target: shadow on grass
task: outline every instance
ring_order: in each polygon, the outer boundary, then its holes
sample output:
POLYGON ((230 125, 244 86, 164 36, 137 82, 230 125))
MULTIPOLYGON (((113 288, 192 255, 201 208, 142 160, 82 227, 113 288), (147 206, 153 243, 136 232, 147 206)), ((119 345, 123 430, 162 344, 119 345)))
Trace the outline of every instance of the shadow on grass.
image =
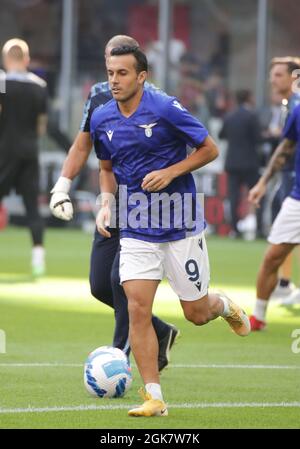
POLYGON ((281 305, 281 307, 285 309, 291 316, 295 316, 296 317, 300 316, 300 308, 298 304, 297 304, 295 308, 295 305, 281 305))

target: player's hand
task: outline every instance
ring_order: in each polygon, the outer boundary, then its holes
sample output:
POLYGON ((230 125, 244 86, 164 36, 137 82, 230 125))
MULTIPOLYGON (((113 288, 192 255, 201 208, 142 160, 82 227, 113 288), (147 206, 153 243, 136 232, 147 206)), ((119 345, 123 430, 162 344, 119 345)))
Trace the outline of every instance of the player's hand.
POLYGON ((174 178, 168 169, 161 169, 163 170, 159 170, 153 171, 147 174, 143 179, 142 185, 141 186, 143 190, 150 192, 155 192, 163 189, 169 185, 172 181, 174 178))
POLYGON ((96 225, 99 233, 105 237, 109 238, 111 237, 111 233, 106 229, 110 224, 111 218, 111 211, 109 205, 107 204, 108 205, 103 205, 99 211, 96 218, 96 225))
POLYGON ((260 207, 260 201, 264 195, 265 195, 267 186, 266 186, 265 182, 261 181, 259 181, 249 192, 248 197, 248 201, 253 204, 256 208, 260 207))
POLYGON ((70 190, 72 181, 71 179, 61 176, 58 180, 53 188, 50 193, 52 194, 49 206, 51 211, 54 216, 60 219, 67 221, 71 220, 73 217, 73 207, 70 198, 68 194, 70 190))
POLYGON ((67 221, 71 220, 73 217, 73 207, 69 196, 67 193, 59 192, 54 192, 51 197, 50 204, 49 206, 51 211, 54 216, 62 220, 67 221))

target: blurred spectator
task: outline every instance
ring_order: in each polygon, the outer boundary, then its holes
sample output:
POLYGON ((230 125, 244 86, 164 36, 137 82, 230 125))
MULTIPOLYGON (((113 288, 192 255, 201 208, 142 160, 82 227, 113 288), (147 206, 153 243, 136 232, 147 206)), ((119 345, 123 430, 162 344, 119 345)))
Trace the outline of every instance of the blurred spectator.
POLYGON ((228 71, 230 55, 230 35, 228 31, 223 31, 218 35, 217 40, 216 50, 212 54, 209 63, 212 70, 217 72, 224 78, 228 78, 228 71))
POLYGON ((213 72, 209 77, 205 83, 206 97, 207 97, 210 115, 214 117, 223 117, 227 111, 229 107, 229 96, 227 91, 224 85, 224 80, 218 72, 213 72))
POLYGON ((198 78, 196 74, 188 72, 185 75, 183 72, 179 86, 177 95, 179 99, 183 106, 189 110, 194 116, 198 118, 203 125, 209 130, 209 117, 210 119, 209 110, 207 104, 203 87, 203 82, 198 78))
MULTIPOLYGON (((251 92, 245 89, 237 91, 236 95, 237 107, 229 114, 225 118, 222 129, 220 130, 219 137, 228 141, 228 147, 225 165, 225 169, 228 175, 228 185, 231 216, 231 223, 233 231, 232 236, 236 237, 241 236, 237 225, 239 219, 238 214, 238 210, 240 195, 240 189, 245 184, 249 189, 255 185, 259 177, 259 163, 258 144, 261 138, 261 129, 258 115, 253 108, 253 100, 251 92)), ((261 216, 258 217, 258 231, 261 232, 261 216)))
POLYGON ((262 108, 262 109, 259 113, 262 130, 262 138, 263 140, 261 165, 264 167, 275 149, 279 143, 282 130, 283 126, 282 119, 282 95, 272 89, 270 96, 270 104, 262 108))
MULTIPOLYGON (((186 48, 184 43, 181 39, 172 38, 170 41, 170 58, 168 70, 168 74, 170 82, 170 92, 168 94, 175 91, 178 84, 179 78, 179 63, 181 58, 185 52, 186 48)), ((152 69, 153 75, 153 79, 154 83, 160 85, 163 75, 162 71, 163 67, 162 61, 163 53, 163 43, 160 41, 153 41, 148 44, 145 52, 148 60, 148 62, 152 69)))

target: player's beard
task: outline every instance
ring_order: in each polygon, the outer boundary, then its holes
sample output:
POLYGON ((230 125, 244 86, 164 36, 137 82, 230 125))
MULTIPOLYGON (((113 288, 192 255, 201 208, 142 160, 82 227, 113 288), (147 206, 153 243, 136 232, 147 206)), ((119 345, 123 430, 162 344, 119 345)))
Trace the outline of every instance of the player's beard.
POLYGON ((122 95, 119 98, 119 94, 118 92, 115 96, 113 92, 113 95, 114 99, 119 102, 122 103, 124 103, 130 100, 137 94, 138 90, 138 88, 135 88, 134 90, 128 93, 124 93, 123 95, 121 91, 120 95, 122 95))

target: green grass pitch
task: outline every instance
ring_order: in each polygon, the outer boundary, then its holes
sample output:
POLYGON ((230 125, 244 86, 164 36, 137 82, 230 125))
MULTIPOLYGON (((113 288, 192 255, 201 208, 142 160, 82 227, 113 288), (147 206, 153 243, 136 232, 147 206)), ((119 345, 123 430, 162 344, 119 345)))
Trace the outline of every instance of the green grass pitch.
MULTIPOLYGON (((93 428, 154 429, 251 428, 300 428, 300 354, 292 351, 292 331, 300 328, 300 306, 285 308, 272 301, 268 314, 268 330, 243 339, 231 333, 226 323, 219 319, 202 327, 196 327, 184 320, 178 301, 166 282, 161 284, 155 302, 154 312, 181 329, 181 337, 172 351, 172 363, 160 378, 165 398, 169 406, 169 416, 165 418, 131 418, 126 415, 128 407, 141 403, 137 391, 142 384, 137 371, 133 366, 134 380, 131 389, 123 399, 94 399, 88 396, 83 385, 83 364, 89 352, 99 346, 111 343, 114 321, 112 311, 92 298, 88 286, 88 266, 92 237, 79 231, 69 230, 47 230, 46 240, 48 269, 46 278, 34 281, 29 277, 30 259, 30 245, 28 233, 23 229, 10 227, 0 233, 0 327, 6 334, 6 353, 0 353, 0 428, 93 428)), ((223 289, 250 312, 255 298, 255 277, 267 243, 260 241, 251 242, 231 241, 225 238, 211 237, 207 239, 211 265, 212 287, 223 289)), ((295 263, 294 280, 299 280, 295 263)))

